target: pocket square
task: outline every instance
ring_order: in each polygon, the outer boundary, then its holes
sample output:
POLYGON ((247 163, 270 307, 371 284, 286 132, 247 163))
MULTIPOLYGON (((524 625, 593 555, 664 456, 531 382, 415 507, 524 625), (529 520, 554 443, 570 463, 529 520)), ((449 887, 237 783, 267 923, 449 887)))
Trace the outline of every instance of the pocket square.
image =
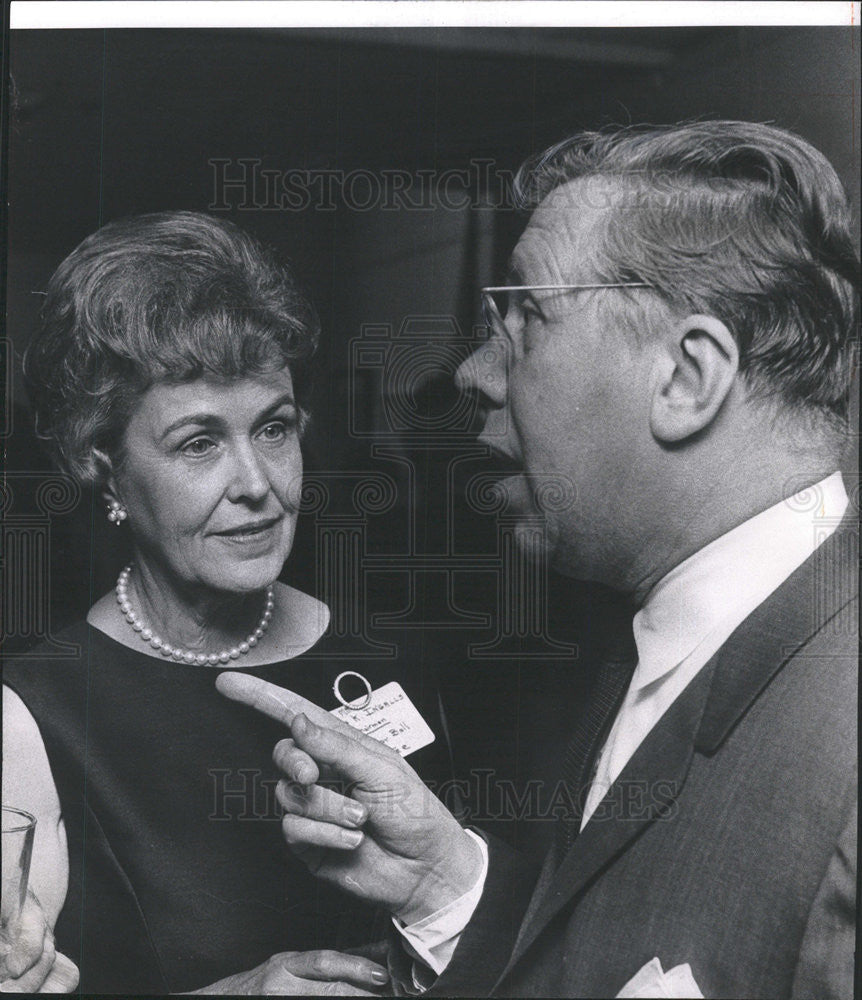
POLYGON ((690 964, 681 964, 664 973, 660 960, 656 957, 640 969, 625 985, 617 995, 618 1000, 651 1000, 651 998, 671 998, 702 1000, 703 996, 692 974, 690 964))

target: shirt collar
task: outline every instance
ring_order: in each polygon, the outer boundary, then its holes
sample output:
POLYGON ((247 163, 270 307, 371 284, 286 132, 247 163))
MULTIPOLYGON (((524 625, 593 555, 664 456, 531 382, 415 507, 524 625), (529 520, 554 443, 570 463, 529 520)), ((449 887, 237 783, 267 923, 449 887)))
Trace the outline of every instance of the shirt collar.
POLYGON ((755 516, 718 538, 675 567, 655 585, 632 622, 639 661, 632 680, 632 688, 640 689, 666 675, 718 632, 726 629, 727 635, 808 558, 842 517, 849 501, 839 471, 755 516))

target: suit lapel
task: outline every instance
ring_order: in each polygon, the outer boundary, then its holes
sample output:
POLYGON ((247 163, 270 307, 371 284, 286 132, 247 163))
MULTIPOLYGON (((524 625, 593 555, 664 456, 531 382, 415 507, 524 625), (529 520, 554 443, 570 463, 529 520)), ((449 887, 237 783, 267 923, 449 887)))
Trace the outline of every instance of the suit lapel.
POLYGON ((848 514, 834 533, 762 604, 735 631, 717 654, 718 663, 710 696, 696 740, 696 750, 708 753, 715 752, 739 719, 782 667, 812 636, 858 595, 858 535, 853 518, 848 514))
POLYGON ((721 744, 735 724, 778 671, 804 643, 858 593, 855 521, 848 515, 838 530, 786 581, 744 621, 674 703, 642 743, 555 873, 547 861, 525 918, 511 958, 498 984, 505 978, 552 919, 651 824, 671 810, 684 785, 694 751, 712 752, 721 744))
POLYGON ((547 853, 539 877, 523 919, 507 969, 511 967, 527 946, 521 947, 522 943, 530 932, 540 908, 547 897, 552 891, 557 867, 555 850, 551 849, 547 853))
POLYGON ((549 871, 547 863, 529 908, 505 975, 518 961, 556 914, 652 823, 668 813, 685 783, 694 748, 694 739, 699 727, 709 689, 714 662, 710 662, 697 676, 644 741, 597 809, 556 872, 549 871))

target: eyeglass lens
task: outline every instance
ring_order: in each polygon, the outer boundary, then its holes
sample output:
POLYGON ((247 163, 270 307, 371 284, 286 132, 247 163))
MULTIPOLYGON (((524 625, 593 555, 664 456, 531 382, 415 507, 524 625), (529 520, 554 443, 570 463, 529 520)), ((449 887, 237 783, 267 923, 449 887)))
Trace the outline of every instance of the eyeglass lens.
POLYGON ((518 293, 510 291, 483 291, 482 296, 483 319, 492 332, 505 327, 505 322, 509 317, 510 312, 514 314, 517 308, 517 297, 518 293))

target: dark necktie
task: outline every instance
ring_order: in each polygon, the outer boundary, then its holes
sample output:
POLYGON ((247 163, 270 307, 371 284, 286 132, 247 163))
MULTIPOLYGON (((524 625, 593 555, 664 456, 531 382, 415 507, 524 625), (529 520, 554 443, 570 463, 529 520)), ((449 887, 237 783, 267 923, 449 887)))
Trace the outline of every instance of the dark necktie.
POLYGON ((562 776, 576 809, 574 813, 561 818, 556 830, 554 849, 556 864, 560 863, 574 843, 579 831, 581 819, 596 761, 604 739, 621 704, 637 662, 637 654, 631 627, 631 620, 628 616, 622 621, 617 622, 599 669, 588 703, 577 724, 563 761, 562 776))

